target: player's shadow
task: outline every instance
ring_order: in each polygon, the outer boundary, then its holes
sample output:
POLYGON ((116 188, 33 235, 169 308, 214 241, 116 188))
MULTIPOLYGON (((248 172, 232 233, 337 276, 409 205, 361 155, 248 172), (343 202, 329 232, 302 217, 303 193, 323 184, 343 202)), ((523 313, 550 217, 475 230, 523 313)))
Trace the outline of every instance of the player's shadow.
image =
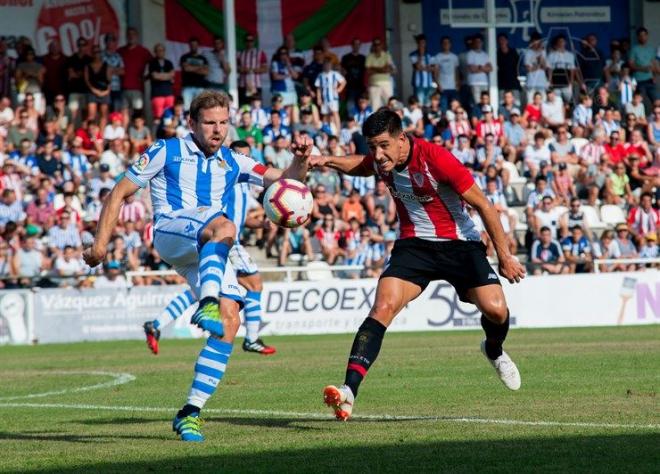
POLYGON ((162 436, 136 435, 119 435, 115 434, 101 435, 78 434, 51 432, 0 432, 0 441, 43 441, 62 442, 86 444, 93 443, 116 443, 118 439, 135 440, 166 440, 171 438, 162 436))
POLYGON ((359 430, 359 437, 349 422, 342 430, 342 435, 331 442, 323 435, 318 440, 305 434, 293 435, 284 446, 276 448, 251 442, 248 450, 239 439, 236 449, 232 449, 231 440, 211 439, 193 451, 179 442, 172 441, 171 450, 165 455, 159 449, 141 451, 139 459, 130 459, 136 455, 127 450, 127 456, 90 461, 87 457, 22 472, 70 474, 82 472, 105 473, 171 472, 218 473, 252 473, 256 472, 317 473, 333 472, 390 473, 412 472, 416 473, 491 473, 523 472, 546 473, 617 473, 621 472, 658 473, 658 447, 660 443, 660 432, 651 432, 598 434, 575 430, 570 433, 547 432, 544 427, 526 434, 515 434, 510 432, 491 433, 484 439, 443 439, 442 433, 438 433, 438 439, 421 442, 409 442, 402 436, 389 436, 382 431, 383 440, 363 437, 365 430, 359 430), (218 444, 224 445, 222 450, 217 449, 218 444))

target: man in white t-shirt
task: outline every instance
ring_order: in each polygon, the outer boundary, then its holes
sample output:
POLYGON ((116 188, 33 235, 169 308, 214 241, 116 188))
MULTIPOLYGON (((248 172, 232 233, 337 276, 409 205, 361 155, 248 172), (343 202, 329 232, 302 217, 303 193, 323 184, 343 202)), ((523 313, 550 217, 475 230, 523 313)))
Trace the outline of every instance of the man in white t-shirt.
POLYGON ((56 258, 54 266, 58 276, 63 277, 73 277, 62 279, 60 286, 68 286, 75 285, 76 281, 75 277, 83 274, 84 264, 79 257, 76 257, 74 248, 70 246, 65 246, 62 255, 56 258))
POLYGON ((527 146, 524 153, 524 160, 526 168, 531 179, 535 179, 541 167, 541 163, 544 162, 549 163, 551 160, 551 151, 549 147, 545 142, 545 136, 543 132, 537 132, 534 136, 534 143, 527 146))
POLYGON ((542 104, 541 108, 542 116, 542 120, 545 125, 549 127, 558 127, 565 124, 565 114, 564 103, 561 97, 556 93, 554 89, 548 89, 546 99, 542 104))
POLYGON ((492 69, 488 54, 482 49, 483 39, 481 35, 476 35, 473 39, 471 44, 472 48, 468 53, 466 57, 468 73, 467 78, 467 83, 470 87, 473 97, 474 102, 477 103, 480 101, 481 93, 488 90, 489 84, 488 74, 492 69))
POLYGON ((109 262, 105 265, 104 274, 95 279, 94 288, 102 288, 123 289, 128 288, 128 283, 126 277, 121 274, 121 266, 120 262, 114 260, 109 262))
POLYGON ((576 80, 576 63, 574 54, 566 50, 566 39, 564 35, 559 35, 553 39, 553 49, 549 54, 547 59, 551 72, 551 84, 553 88, 557 90, 564 102, 569 103, 573 102, 573 86, 576 80))
POLYGON ((527 103, 531 103, 535 93, 539 92, 545 100, 545 93, 548 87, 548 80, 547 76, 548 68, 545 52, 541 35, 537 32, 533 32, 530 36, 529 49, 525 50, 523 54, 523 61, 527 74, 526 84, 525 85, 527 97, 527 103))
POLYGON ((548 227, 551 231, 553 238, 557 238, 557 231, 561 216, 561 210, 553 206, 553 198, 547 196, 542 199, 541 208, 536 210, 533 215, 534 227, 534 233, 535 237, 540 238, 540 229, 543 227, 548 227))
POLYGON ((459 76, 458 72, 459 62, 458 56, 451 51, 451 41, 448 36, 444 36, 441 40, 441 52, 437 53, 432 59, 432 63, 434 66, 434 77, 441 94, 441 101, 440 105, 443 113, 446 112, 452 100, 458 98, 459 80, 459 76))

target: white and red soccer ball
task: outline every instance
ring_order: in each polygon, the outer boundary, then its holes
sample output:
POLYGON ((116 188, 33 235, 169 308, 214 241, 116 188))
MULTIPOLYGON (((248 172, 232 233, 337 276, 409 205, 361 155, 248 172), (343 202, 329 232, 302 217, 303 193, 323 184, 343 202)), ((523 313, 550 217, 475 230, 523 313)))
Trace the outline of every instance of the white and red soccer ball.
POLYGON ((296 180, 290 179, 280 179, 274 183, 266 190, 263 200, 263 206, 267 217, 274 223, 280 226, 291 228, 297 227, 304 224, 310 219, 313 206, 313 197, 311 192, 306 185, 296 180))

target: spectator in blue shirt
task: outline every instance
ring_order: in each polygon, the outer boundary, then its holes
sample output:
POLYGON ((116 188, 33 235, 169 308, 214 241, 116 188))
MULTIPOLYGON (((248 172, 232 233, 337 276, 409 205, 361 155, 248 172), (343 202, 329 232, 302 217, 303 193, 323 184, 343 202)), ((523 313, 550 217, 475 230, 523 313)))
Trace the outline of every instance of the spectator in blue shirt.
POLYGON ((565 258, 569 265, 570 273, 586 273, 591 271, 592 263, 592 253, 591 246, 588 240, 584 235, 582 227, 578 225, 571 227, 571 235, 563 239, 561 243, 565 258))
POLYGON ((540 229, 540 237, 534 241, 531 250, 532 271, 534 275, 540 275, 544 273, 553 274, 568 273, 569 267, 565 265, 565 258, 559 243, 553 238, 550 228, 545 226, 540 229))
POLYGON ((285 137, 287 141, 291 141, 291 133, 290 129, 286 126, 282 124, 282 119, 280 113, 276 110, 271 110, 271 123, 264 128, 262 132, 264 144, 270 144, 279 136, 285 137))

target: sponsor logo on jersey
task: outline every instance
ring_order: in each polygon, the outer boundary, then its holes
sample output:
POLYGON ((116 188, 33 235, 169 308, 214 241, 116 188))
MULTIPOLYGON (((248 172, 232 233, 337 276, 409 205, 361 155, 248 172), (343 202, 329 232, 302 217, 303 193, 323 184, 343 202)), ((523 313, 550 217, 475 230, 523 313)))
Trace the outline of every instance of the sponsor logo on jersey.
POLYGON ((488 274, 488 279, 497 280, 498 278, 496 274, 491 272, 491 273, 488 274))
POLYGON ((186 157, 178 156, 174 156, 172 159, 173 162, 189 163, 193 164, 196 163, 195 159, 192 157, 186 157))
POLYGON ((398 191, 392 187, 389 187, 390 192, 393 197, 406 201, 415 201, 423 203, 426 202, 431 202, 433 199, 433 197, 429 195, 419 196, 412 193, 407 193, 398 191))

